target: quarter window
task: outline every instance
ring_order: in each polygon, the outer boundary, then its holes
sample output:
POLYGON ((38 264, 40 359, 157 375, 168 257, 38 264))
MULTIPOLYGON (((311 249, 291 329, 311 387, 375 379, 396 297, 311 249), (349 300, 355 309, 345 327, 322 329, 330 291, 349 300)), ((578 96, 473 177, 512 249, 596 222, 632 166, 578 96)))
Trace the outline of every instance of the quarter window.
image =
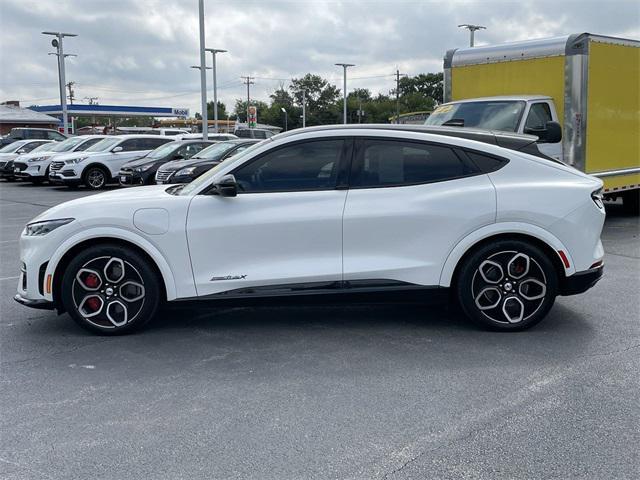
POLYGON ((242 166, 233 173, 241 192, 265 192, 288 191, 321 190, 335 188, 340 161, 344 148, 344 139, 328 140, 311 141, 283 147, 272 152, 267 153, 251 163, 242 166))
POLYGON ((476 169, 461 160, 451 148, 441 146, 411 142, 384 140, 364 140, 358 156, 353 166, 350 182, 350 186, 363 188, 370 187, 397 186, 435 182, 457 178, 477 173, 476 169))

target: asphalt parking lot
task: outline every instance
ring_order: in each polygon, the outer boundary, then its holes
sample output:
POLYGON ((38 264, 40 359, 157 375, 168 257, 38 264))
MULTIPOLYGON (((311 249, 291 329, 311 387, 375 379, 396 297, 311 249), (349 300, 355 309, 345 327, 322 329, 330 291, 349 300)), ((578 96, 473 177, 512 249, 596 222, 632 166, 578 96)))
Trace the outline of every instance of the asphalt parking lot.
POLYGON ((68 317, 22 307, 12 301, 19 264, 17 240, 25 222, 52 205, 87 194, 84 190, 0 183, 0 330, 2 375, 0 393, 0 477, 10 479, 37 478, 180 478, 335 479, 590 478, 638 478, 640 436, 640 243, 638 218, 625 215, 617 205, 611 205, 603 237, 607 254, 605 277, 594 289, 580 296, 559 298, 549 317, 534 329, 520 333, 489 333, 477 329, 444 308, 425 305, 371 304, 231 306, 168 310, 142 334, 113 338, 94 336, 79 329, 68 317))

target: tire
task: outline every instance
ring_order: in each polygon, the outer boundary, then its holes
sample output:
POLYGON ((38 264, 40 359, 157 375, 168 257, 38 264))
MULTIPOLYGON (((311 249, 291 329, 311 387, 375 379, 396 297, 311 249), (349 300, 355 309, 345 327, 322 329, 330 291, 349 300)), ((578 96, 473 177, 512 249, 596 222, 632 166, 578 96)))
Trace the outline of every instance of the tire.
POLYGON ((635 215, 640 215, 640 190, 631 190, 622 193, 623 208, 625 212, 635 215))
POLYGON ((61 286, 61 297, 64 308, 78 325, 94 333, 105 335, 117 335, 129 333, 146 325, 153 317, 161 301, 161 283, 156 272, 146 259, 134 250, 116 244, 106 244, 87 248, 73 258, 64 273, 61 286))
POLYGON ((554 304, 558 289, 558 273, 552 262, 544 252, 536 246, 528 242, 520 240, 499 240, 480 247, 463 260, 457 278, 456 297, 465 315, 475 323, 487 329, 498 331, 520 331, 536 325, 545 317, 554 304))
POLYGON ((87 169, 83 174, 83 182, 86 187, 92 190, 97 190, 101 189, 105 187, 108 181, 109 177, 109 173, 103 167, 97 166, 92 166, 87 169))

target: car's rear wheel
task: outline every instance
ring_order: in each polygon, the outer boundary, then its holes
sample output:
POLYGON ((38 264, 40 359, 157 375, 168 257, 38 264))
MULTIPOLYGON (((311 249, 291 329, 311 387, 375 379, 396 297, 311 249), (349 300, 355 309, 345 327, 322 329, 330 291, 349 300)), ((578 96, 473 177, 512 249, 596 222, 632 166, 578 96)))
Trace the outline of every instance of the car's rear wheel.
POLYGON ((86 187, 90 189, 96 190, 104 188, 108 180, 108 174, 104 168, 96 166, 92 167, 89 167, 85 172, 83 176, 83 181, 86 187))
POLYGON ((465 314, 474 322, 486 328, 504 331, 514 331, 526 329, 540 322, 547 314, 554 303, 558 288, 558 276, 553 263, 541 249, 529 242, 518 240, 500 240, 482 246, 465 259, 457 277, 457 297, 465 314))
POLYGON ((62 282, 62 300, 64 308, 79 325, 93 332, 108 335, 114 335, 128 333, 143 326, 153 317, 161 300, 160 289, 160 281, 154 269, 145 258, 135 251, 122 246, 106 244, 89 248, 74 257, 66 268, 62 282))

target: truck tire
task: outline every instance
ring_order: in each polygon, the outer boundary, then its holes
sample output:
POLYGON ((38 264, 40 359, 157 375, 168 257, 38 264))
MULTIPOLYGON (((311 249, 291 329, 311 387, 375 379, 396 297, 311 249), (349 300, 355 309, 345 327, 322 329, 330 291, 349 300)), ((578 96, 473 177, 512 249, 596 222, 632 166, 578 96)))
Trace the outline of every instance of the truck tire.
POLYGON ((628 191, 622 193, 623 207, 626 212, 635 215, 640 215, 640 190, 636 189, 628 191))

